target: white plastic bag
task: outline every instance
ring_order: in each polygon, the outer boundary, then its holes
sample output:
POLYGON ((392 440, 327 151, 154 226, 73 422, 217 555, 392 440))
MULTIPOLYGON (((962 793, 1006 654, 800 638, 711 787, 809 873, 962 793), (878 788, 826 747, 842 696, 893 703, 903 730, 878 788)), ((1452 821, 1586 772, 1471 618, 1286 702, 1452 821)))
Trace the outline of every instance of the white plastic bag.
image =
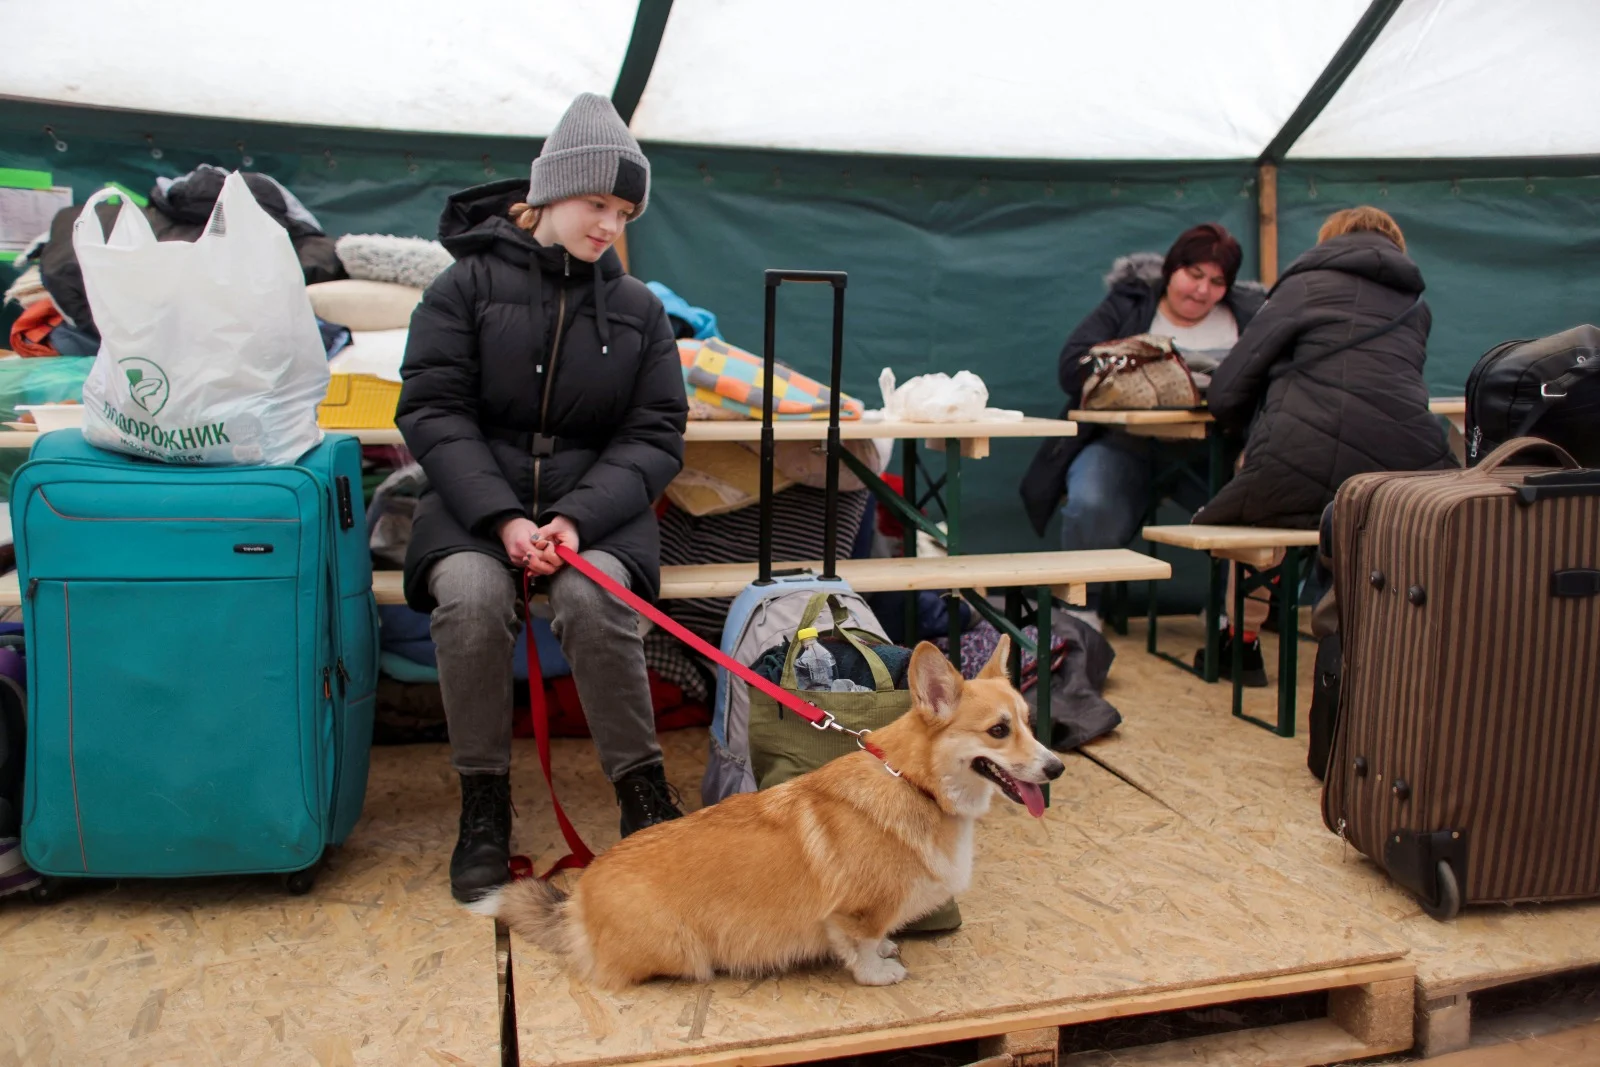
POLYGON ((102 344, 83 388, 85 439, 99 447, 172 463, 211 465, 291 464, 322 440, 316 410, 330 384, 326 353, 307 294, 301 268, 286 231, 258 205, 241 175, 235 171, 226 179, 206 231, 194 242, 158 242, 143 214, 125 198, 109 239, 105 237, 94 208, 114 191, 102 189, 88 199, 73 228, 73 242, 102 344))
POLYGON ((880 374, 879 383, 884 402, 884 418, 897 421, 949 423, 954 422, 1021 420, 1022 412, 988 408, 988 389, 980 377, 964 369, 952 377, 940 372, 914 377, 898 387, 892 369, 886 367, 880 374))

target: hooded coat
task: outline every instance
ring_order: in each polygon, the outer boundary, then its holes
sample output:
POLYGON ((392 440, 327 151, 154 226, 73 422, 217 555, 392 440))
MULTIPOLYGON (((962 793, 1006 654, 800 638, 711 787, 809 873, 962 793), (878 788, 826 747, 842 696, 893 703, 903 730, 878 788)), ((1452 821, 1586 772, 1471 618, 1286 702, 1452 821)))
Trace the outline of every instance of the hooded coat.
POLYGON ((1373 232, 1357 232, 1329 239, 1301 255, 1285 270, 1266 303, 1214 375, 1206 400, 1221 431, 1247 438, 1243 468, 1192 520, 1203 524, 1314 528, 1346 478, 1362 472, 1434 470, 1457 467, 1440 424, 1428 409, 1428 392, 1423 373, 1432 314, 1420 298, 1425 286, 1419 267, 1388 238, 1373 232), (1361 338, 1399 322, 1376 337, 1361 338))
POLYGON ((480 551, 510 564, 495 530, 502 521, 522 515, 542 525, 560 514, 575 523, 582 549, 600 549, 618 558, 629 571, 634 591, 653 599, 659 588, 659 533, 652 505, 681 469, 687 401, 674 335, 660 301, 642 282, 626 274, 614 249, 589 265, 557 246, 543 247, 508 218, 509 207, 527 197, 527 180, 507 179, 461 191, 448 200, 441 219, 440 241, 457 259, 429 286, 412 317, 395 421, 430 485, 419 499, 404 567, 406 602, 417 611, 433 610, 426 577, 435 561, 458 551, 480 551))
MULTIPOLYGON (((1081 360, 1096 345, 1149 331, 1166 288, 1161 272, 1165 256, 1147 251, 1117 258, 1104 279, 1108 294, 1090 315, 1079 324, 1067 340, 1058 357, 1058 383, 1068 399, 1059 417, 1080 406, 1083 388, 1091 371, 1081 360)), ((1065 476, 1073 460, 1087 445, 1109 431, 1107 427, 1083 424, 1075 437, 1045 439, 1022 481, 1021 492, 1030 520, 1040 537, 1065 494, 1065 476)), ((1266 293, 1258 282, 1236 281, 1222 301, 1232 312, 1241 335, 1261 307, 1266 293)))

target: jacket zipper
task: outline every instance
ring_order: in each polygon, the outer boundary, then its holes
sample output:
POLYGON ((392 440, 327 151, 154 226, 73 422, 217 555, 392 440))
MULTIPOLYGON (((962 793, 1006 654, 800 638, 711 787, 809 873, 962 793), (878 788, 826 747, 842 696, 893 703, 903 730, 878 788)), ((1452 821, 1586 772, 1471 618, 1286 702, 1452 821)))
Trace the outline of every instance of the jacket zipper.
MULTIPOLYGON (((564 332, 564 322, 567 297, 567 284, 563 282, 558 303, 558 320, 546 375, 541 406, 538 435, 543 435, 546 427, 551 391, 564 332)), ((532 513, 536 523, 540 508, 540 494, 542 475, 542 457, 535 455, 533 504, 532 513)), ((570 254, 564 253, 564 278, 570 278, 570 254)))

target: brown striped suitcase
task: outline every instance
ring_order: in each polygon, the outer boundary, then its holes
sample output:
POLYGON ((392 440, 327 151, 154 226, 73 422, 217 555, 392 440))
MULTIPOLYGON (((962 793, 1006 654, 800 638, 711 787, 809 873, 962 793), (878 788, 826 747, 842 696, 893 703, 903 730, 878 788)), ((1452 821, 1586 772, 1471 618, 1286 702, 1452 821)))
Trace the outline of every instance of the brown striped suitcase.
POLYGON ((1545 901, 1600 896, 1600 470, 1579 471, 1571 457, 1543 441, 1523 437, 1503 445, 1470 471, 1356 475, 1341 487, 1334 506, 1334 562, 1344 655, 1341 706, 1322 797, 1326 826, 1381 866, 1435 918, 1451 918, 1463 903, 1545 901), (1554 458, 1562 467, 1525 466, 1539 458, 1554 458))

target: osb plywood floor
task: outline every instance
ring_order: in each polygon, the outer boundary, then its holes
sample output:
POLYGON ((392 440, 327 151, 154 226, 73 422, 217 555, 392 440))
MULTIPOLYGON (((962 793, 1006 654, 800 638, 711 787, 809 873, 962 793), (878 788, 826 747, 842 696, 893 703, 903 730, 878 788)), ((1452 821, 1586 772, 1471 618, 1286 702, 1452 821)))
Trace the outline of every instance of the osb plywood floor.
POLYGON ((442 746, 375 749, 363 820, 307 897, 288 896, 277 878, 209 879, 181 884, 146 882, 83 890, 49 907, 11 896, 0 903, 0 1067, 201 1064, 345 1067, 361 1064, 493 1064, 500 1060, 493 924, 456 908, 448 892, 447 863, 458 809, 457 789, 442 746))
MULTIPOLYGON (((1395 958, 1404 951, 1355 907, 1300 885, 1227 849, 1205 832, 1084 759, 1074 757, 1053 791, 1053 807, 1038 821, 1001 800, 979 831, 974 886, 961 901, 964 925, 951 935, 904 941, 903 958, 912 976, 893 988, 865 988, 829 967, 761 981, 655 982, 620 995, 596 991, 567 975, 548 954, 512 936, 521 1059, 524 1064, 621 1061, 803 1039, 814 1035, 883 1030, 939 1019, 975 1017, 1024 1008, 1395 958)), ((615 810, 591 752, 581 742, 556 746, 563 803, 592 847, 616 839, 615 810)), ((697 799, 705 733, 692 731, 666 737, 669 774, 690 802, 697 799)), ((560 853, 548 804, 521 788, 519 836, 548 863, 560 853)), ((524 750, 521 766, 533 767, 533 752, 524 750)))
MULTIPOLYGON (((1440 996, 1561 970, 1600 964, 1600 903, 1470 907, 1449 924, 1427 918, 1411 895, 1393 886, 1384 873, 1328 831, 1321 820, 1320 785, 1306 767, 1314 645, 1301 642, 1298 730, 1294 738, 1284 739, 1230 717, 1228 683, 1211 686, 1146 653, 1143 623, 1134 623, 1127 638, 1114 638, 1119 654, 1105 695, 1123 711, 1125 723, 1115 734, 1090 746, 1087 753, 1238 853, 1309 886, 1328 890, 1384 923, 1412 951, 1420 981, 1429 995, 1440 996)), ((1187 656, 1204 640, 1197 620, 1172 618, 1161 622, 1162 649, 1187 656)), ((1275 689, 1246 691, 1246 711, 1263 718, 1275 718, 1275 689)), ((1270 678, 1276 683, 1276 638, 1264 635, 1270 678)))

